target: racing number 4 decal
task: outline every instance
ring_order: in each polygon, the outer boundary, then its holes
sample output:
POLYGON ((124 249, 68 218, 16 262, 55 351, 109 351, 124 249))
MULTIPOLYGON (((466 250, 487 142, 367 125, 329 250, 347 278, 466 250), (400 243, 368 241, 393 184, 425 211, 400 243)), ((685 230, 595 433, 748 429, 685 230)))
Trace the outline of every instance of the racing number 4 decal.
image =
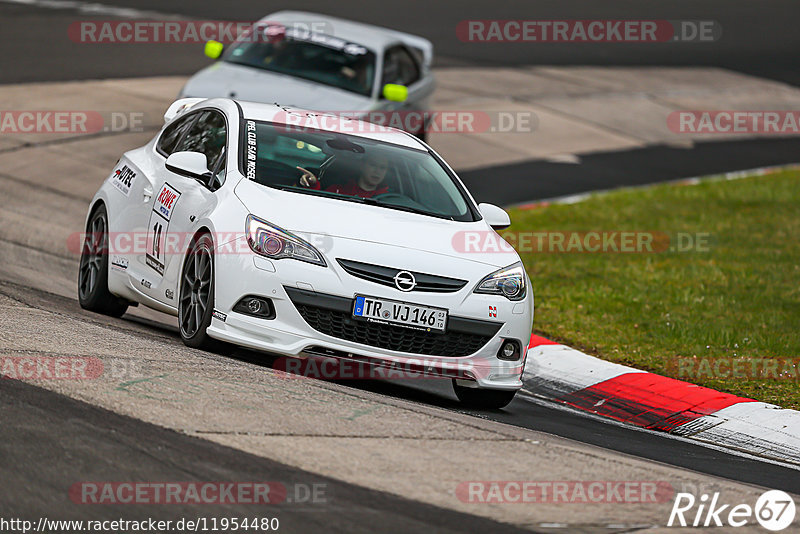
POLYGON ((146 263, 160 275, 164 275, 165 257, 166 249, 165 244, 172 213, 181 193, 165 182, 154 201, 148 226, 148 251, 146 255, 146 263))

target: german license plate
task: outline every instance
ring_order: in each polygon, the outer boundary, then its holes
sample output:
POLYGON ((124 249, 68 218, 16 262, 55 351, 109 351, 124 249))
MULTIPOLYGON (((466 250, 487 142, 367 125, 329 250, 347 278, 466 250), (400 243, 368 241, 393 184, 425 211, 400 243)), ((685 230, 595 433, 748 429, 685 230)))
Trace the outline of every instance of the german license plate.
POLYGON ((448 314, 446 309, 436 308, 379 298, 356 295, 352 316, 372 321, 393 324, 426 331, 445 332, 448 314))

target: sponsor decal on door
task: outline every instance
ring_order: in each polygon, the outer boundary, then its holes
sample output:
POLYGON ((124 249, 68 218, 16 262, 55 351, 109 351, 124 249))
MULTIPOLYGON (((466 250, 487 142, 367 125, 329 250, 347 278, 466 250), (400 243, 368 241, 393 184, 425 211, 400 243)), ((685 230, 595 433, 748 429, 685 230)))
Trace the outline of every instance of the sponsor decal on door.
POLYGON ((166 242, 170 220, 181 193, 166 182, 155 198, 148 226, 148 250, 146 256, 146 263, 160 275, 164 274, 166 242))

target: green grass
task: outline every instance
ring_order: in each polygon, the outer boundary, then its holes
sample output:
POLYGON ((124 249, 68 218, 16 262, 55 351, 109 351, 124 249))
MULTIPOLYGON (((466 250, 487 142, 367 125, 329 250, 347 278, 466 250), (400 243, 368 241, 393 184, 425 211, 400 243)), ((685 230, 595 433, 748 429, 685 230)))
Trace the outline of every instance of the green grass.
POLYGON ((663 185, 598 195, 576 204, 512 210, 512 232, 575 231, 659 231, 674 235, 679 232, 712 234, 706 251, 635 253, 555 253, 522 251, 521 255, 531 278, 536 299, 535 332, 609 360, 785 407, 800 408, 800 370, 796 367, 778 368, 791 378, 768 379, 748 372, 731 379, 708 371, 697 375, 681 374, 675 362, 683 358, 742 360, 748 366, 762 358, 800 359, 800 172, 793 170, 729 181, 707 181, 695 186, 663 185))

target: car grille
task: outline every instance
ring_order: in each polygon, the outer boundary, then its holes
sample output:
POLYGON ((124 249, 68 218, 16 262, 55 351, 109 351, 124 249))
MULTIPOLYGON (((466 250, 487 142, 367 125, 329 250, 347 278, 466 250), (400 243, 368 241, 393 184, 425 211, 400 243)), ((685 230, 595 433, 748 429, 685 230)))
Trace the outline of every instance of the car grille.
MULTIPOLYGON (((350 260, 336 259, 344 270, 353 276, 386 286, 396 287, 394 278, 402 269, 374 265, 350 260)), ((420 291, 446 293, 458 291, 466 285, 468 281, 423 273, 408 271, 413 274, 417 284, 412 291, 420 291)))
POLYGON ((449 316, 447 331, 443 333, 435 333, 410 329, 398 326, 375 323, 354 319, 351 315, 352 299, 316 293, 308 291, 285 287, 287 293, 304 320, 314 329, 326 335, 361 344, 384 349, 415 354, 448 357, 464 357, 476 352, 488 343, 501 327, 502 323, 475 320, 449 316))

